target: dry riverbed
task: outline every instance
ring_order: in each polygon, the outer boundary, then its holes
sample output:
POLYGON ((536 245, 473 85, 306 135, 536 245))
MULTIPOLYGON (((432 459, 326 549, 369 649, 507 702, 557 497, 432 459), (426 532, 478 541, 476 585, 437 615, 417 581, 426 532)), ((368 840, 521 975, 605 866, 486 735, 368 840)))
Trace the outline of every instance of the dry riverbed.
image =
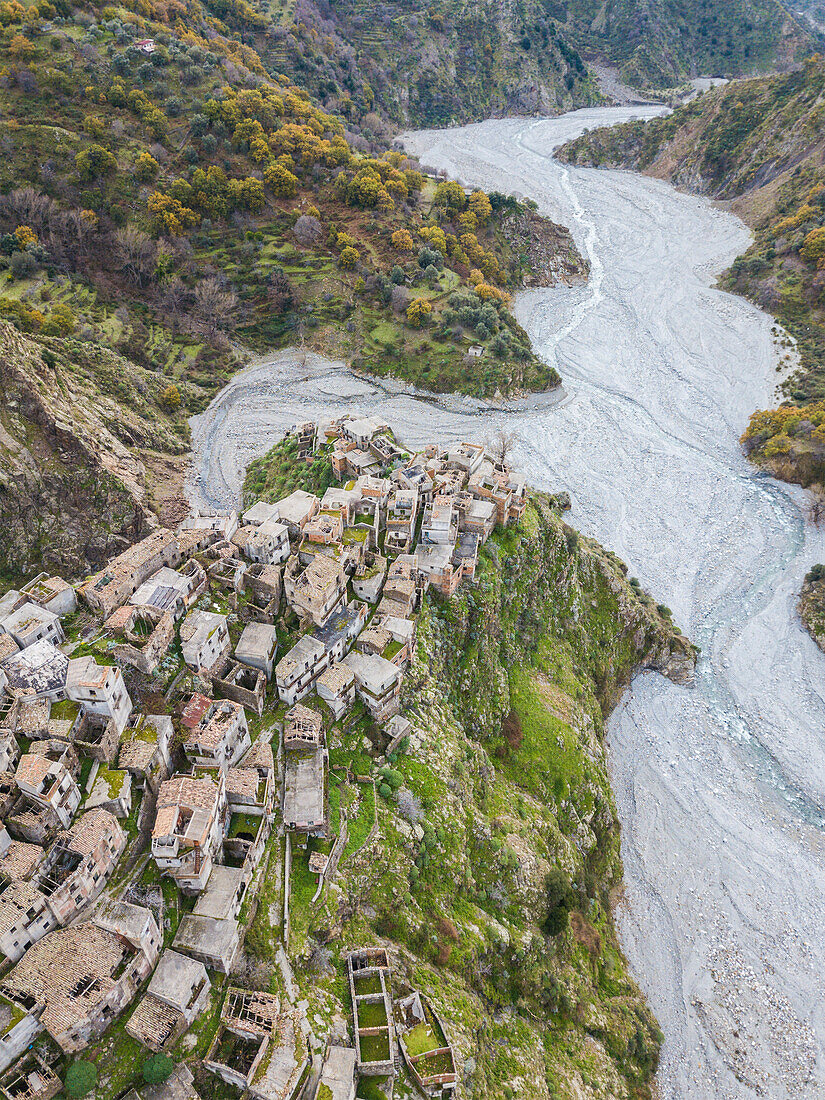
POLYGON ((736 219, 658 182, 623 173, 563 168, 551 159, 552 147, 587 127, 653 112, 646 108, 588 110, 549 121, 501 120, 455 130, 412 134, 405 140, 423 160, 473 185, 530 195, 552 219, 570 226, 592 269, 588 286, 531 291, 518 296, 517 312, 540 354, 557 364, 567 393, 523 402, 505 414, 461 400, 435 402, 355 378, 340 364, 292 351, 242 371, 193 425, 196 457, 192 496, 211 504, 236 505, 244 466, 297 419, 357 408, 379 412, 409 441, 486 437, 504 421, 522 437, 516 460, 535 485, 572 492, 574 523, 619 553, 703 649, 695 687, 682 689, 653 674, 640 677, 610 723, 611 765, 622 824, 627 899, 620 916, 624 946, 666 1034, 659 1084, 664 1100, 825 1098, 825 875, 823 869, 825 782, 825 667, 822 655, 795 618, 795 595, 810 564, 823 558, 823 536, 803 523, 800 490, 774 482, 747 466, 736 443, 751 410, 772 400, 777 359, 768 317, 745 302, 712 289, 713 278, 745 245, 748 233, 736 219))

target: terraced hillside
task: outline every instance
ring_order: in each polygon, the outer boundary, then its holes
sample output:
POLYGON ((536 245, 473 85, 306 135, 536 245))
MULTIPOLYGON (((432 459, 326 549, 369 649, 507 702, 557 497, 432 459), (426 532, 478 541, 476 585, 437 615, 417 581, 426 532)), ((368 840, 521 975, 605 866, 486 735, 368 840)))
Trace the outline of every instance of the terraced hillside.
POLYGON ((690 77, 700 75, 729 76, 753 74, 787 66, 812 47, 812 37, 805 23, 790 10, 799 5, 783 5, 777 0, 608 0, 562 0, 546 4, 549 14, 559 20, 562 30, 586 55, 602 56, 620 67, 623 79, 636 87, 662 88, 678 84, 690 77))
POLYGON ((600 101, 601 97, 577 51, 570 44, 543 0, 520 0, 514 4, 503 4, 498 0, 444 0, 435 6, 422 0, 336 0, 332 4, 303 0, 296 7, 295 24, 282 34, 273 54, 276 63, 329 104, 373 96, 371 129, 382 127, 381 114, 402 125, 440 125, 506 114, 554 113, 600 101))

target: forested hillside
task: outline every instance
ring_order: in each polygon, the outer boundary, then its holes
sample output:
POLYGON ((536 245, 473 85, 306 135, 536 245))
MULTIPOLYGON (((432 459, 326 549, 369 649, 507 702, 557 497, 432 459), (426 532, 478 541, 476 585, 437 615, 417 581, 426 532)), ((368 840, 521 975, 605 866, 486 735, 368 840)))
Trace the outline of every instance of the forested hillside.
MULTIPOLYGON (((185 10, 68 9, 62 17, 48 0, 29 9, 9 7, 4 56, 0 223, 3 261, 0 312, 25 330, 59 335, 80 330, 109 344, 146 366, 167 372, 188 408, 202 400, 192 387, 208 391, 224 381, 232 360, 227 334, 254 348, 309 336, 340 355, 377 354, 390 343, 401 372, 429 388, 490 392, 544 387, 556 380, 534 357, 507 309, 506 286, 519 283, 520 257, 505 261, 495 229, 506 203, 437 186, 400 153, 387 154, 313 103, 307 92, 265 68, 268 20, 241 0, 219 20, 193 0, 185 10), (444 323, 442 314, 455 294, 473 310, 468 331, 444 323), (471 373, 464 359, 470 342, 493 342, 482 372, 471 373), (249 44, 261 32, 260 54, 249 44)), ((579 263, 571 246, 567 249, 574 274, 579 263)))
POLYGON ((811 46, 810 30, 777 0, 557 0, 546 0, 547 12, 562 23, 562 29, 588 57, 595 53, 619 65, 624 80, 639 87, 660 88, 676 85, 689 77, 701 75, 730 76, 757 73, 786 65, 811 46))
POLYGON ((321 99, 331 109, 349 111, 352 98, 367 102, 373 108, 365 125, 381 132, 389 121, 404 125, 442 125, 504 114, 550 114, 598 102, 603 98, 581 58, 558 27, 547 0, 521 0, 511 5, 498 0, 441 0, 437 5, 423 0, 300 0, 294 12, 294 22, 278 31, 273 56, 279 66, 321 99))

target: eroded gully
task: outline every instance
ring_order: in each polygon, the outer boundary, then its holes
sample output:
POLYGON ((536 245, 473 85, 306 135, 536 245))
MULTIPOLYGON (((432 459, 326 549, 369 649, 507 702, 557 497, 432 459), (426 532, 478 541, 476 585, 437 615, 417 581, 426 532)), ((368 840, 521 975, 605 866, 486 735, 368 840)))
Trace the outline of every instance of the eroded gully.
POLYGON ((566 396, 531 399, 506 412, 481 410, 472 401, 430 401, 353 377, 343 365, 288 350, 240 373, 193 425, 195 463, 192 499, 221 506, 236 504, 243 468, 298 418, 355 408, 380 412, 412 445, 427 439, 485 438, 504 422, 520 435, 516 461, 536 486, 569 490, 574 500, 572 522, 618 552, 703 650, 694 687, 681 689, 653 673, 639 677, 609 723, 610 765, 623 831, 626 897, 619 911, 621 942, 666 1034, 658 1085, 664 1098, 825 1098, 825 874, 823 868, 825 809, 825 659, 801 628, 794 612, 795 595, 810 564, 825 557, 822 535, 804 522, 802 492, 763 477, 743 460, 737 441, 751 411, 772 401, 777 377, 770 318, 747 303, 711 288, 714 277, 747 245, 745 227, 706 202, 633 174, 565 168, 550 157, 553 147, 584 129, 653 111, 593 109, 547 121, 505 120, 406 135, 408 149, 467 184, 530 196, 548 216, 570 226, 592 265, 588 285, 519 294, 516 311, 539 353, 560 367, 566 396))

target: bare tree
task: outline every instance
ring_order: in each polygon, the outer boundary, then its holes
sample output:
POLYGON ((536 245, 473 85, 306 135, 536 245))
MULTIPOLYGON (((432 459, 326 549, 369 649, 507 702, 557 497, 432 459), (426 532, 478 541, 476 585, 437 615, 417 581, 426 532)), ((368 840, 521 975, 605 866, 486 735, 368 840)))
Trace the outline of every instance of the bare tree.
POLYGON ((487 447, 488 452, 494 460, 497 466, 504 467, 512 451, 521 438, 518 433, 501 427, 496 433, 492 440, 488 440, 487 447))
POLYGON ((228 323, 237 305, 237 296, 233 290, 224 288, 219 278, 212 276, 199 283, 195 290, 195 304, 197 312, 207 327, 207 331, 210 336, 214 335, 218 328, 222 327, 228 323))
POLYGON ((174 316, 179 311, 186 294, 186 286, 178 275, 172 275, 163 282, 162 287, 162 298, 164 307, 174 316))
POLYGON ((134 226, 128 226, 115 232, 115 252, 126 273, 138 286, 142 286, 151 276, 154 270, 157 251, 157 246, 150 237, 134 226))
POLYGON ((410 789, 405 787, 400 787, 396 794, 396 800, 399 812, 406 820, 412 824, 418 824, 425 816, 423 808, 420 802, 410 789))

